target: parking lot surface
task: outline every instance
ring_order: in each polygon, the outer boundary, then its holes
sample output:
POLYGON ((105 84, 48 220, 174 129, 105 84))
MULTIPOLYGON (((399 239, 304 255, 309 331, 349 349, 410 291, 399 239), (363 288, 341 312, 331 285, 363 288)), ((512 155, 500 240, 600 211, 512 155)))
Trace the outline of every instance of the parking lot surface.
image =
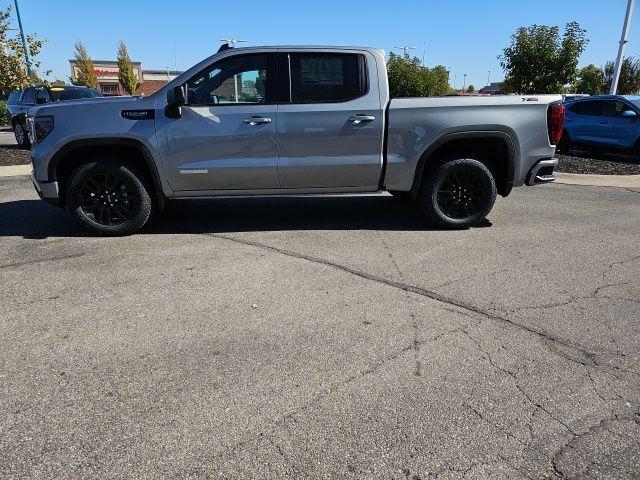
POLYGON ((141 234, 125 238, 93 238, 77 228, 66 213, 37 200, 27 177, 0 178, 0 285, 0 478, 347 478, 450 479, 587 478, 625 479, 640 478, 640 194, 639 190, 561 185, 516 189, 508 199, 500 199, 484 227, 461 231, 429 230, 411 207, 388 195, 334 197, 244 198, 174 203, 165 216, 141 234))

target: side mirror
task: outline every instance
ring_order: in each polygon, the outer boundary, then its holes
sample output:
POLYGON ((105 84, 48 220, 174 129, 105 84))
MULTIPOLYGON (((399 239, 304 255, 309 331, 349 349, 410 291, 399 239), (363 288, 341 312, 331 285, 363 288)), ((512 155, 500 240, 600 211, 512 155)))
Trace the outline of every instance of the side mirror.
POLYGON ((165 116, 172 118, 179 118, 181 115, 181 109, 180 107, 186 104, 186 100, 184 90, 181 86, 176 86, 167 92, 167 104, 165 108, 165 116))
POLYGON ((622 112, 621 116, 627 118, 636 118, 637 116, 636 112, 632 110, 626 110, 622 112))

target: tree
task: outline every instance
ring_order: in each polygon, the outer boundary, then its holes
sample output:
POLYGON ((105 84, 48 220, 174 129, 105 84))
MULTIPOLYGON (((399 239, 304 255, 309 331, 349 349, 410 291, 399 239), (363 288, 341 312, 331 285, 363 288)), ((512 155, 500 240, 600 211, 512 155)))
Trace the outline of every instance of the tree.
MULTIPOLYGON (((35 81, 40 80, 37 71, 41 64, 37 59, 41 49, 45 41, 40 39, 34 34, 27 34, 26 36, 31 64, 32 75, 30 79, 27 73, 24 47, 18 33, 14 36, 9 36, 8 30, 11 13, 11 8, 9 7, 4 10, 0 10, 0 95, 4 96, 13 91, 24 88, 35 81)), ((48 70, 45 75, 49 74, 48 70)))
MULTIPOLYGON (((616 93, 620 95, 631 94, 636 94, 640 92, 640 60, 633 57, 625 57, 622 63, 620 76, 616 93)), ((608 93, 612 83, 615 65, 614 61, 610 61, 606 63, 603 74, 603 91, 608 93)))
POLYGON ((448 74, 446 68, 441 65, 431 68, 422 65, 418 58, 407 55, 399 55, 391 52, 387 64, 390 92, 392 98, 405 97, 419 97, 441 95, 448 93, 450 89, 448 82, 448 74))
POLYGON ((605 77, 604 73, 602 69, 592 64, 591 64, 579 70, 577 76, 577 81, 574 86, 573 90, 577 93, 583 93, 591 95, 596 95, 604 93, 605 77))
POLYGON ((75 45, 75 63, 77 71, 76 80, 71 81, 76 85, 83 85, 92 88, 98 88, 97 76, 94 69, 94 65, 83 43, 79 41, 75 45))
POLYGON ((470 85, 469 85, 467 89, 467 93, 475 93, 475 88, 473 84, 472 84, 470 85))
POLYGON ((502 53, 498 58, 506 76, 505 83, 508 90, 523 94, 540 93, 557 93, 562 91, 564 85, 574 83, 576 77, 578 61, 588 41, 585 30, 576 22, 571 22, 566 25, 564 34, 561 39, 558 26, 535 25, 528 27, 520 27, 512 37, 510 46, 504 49, 502 53))
POLYGON ((119 43, 117 58, 117 62, 119 71, 119 82, 126 92, 133 95, 138 85, 138 81, 133 69, 133 65, 128 53, 125 43, 121 40, 119 43))

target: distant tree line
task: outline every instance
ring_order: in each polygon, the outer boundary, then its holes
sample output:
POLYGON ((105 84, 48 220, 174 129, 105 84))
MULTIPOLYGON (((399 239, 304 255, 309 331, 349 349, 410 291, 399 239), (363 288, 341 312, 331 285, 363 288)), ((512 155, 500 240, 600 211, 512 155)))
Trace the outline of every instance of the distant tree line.
MULTIPOLYGON (((594 95, 608 93, 612 82, 614 71, 614 61, 608 61, 603 69, 592 64, 578 70, 579 59, 589 41, 583 28, 576 22, 570 22, 566 26, 562 37, 558 26, 535 25, 519 28, 511 38, 511 43, 498 57, 505 72, 504 91, 523 94, 536 94, 574 92, 594 95)), ((623 60, 617 94, 631 94, 640 92, 640 60, 630 57, 623 60)))
MULTIPOLYGON (((75 59, 77 72, 75 79, 69 78, 76 85, 83 85, 92 88, 98 88, 97 76, 95 72, 94 65, 83 43, 78 41, 75 45, 75 59)), ((132 62, 129 56, 125 43, 121 40, 119 43, 117 54, 118 76, 120 84, 125 91, 131 95, 134 94, 139 85, 138 79, 135 75, 132 62)))
POLYGON ((400 55, 390 52, 387 68, 391 98, 408 97, 422 97, 442 95, 450 92, 449 77, 447 70, 444 66, 440 65, 430 68, 426 66, 416 57, 412 57, 407 54, 400 55))

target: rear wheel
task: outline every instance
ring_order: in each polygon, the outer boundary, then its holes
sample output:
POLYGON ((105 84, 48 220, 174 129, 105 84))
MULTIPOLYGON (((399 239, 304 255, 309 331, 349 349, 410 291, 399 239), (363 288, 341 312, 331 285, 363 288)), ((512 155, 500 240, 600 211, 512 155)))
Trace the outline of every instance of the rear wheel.
POLYGON ((464 228, 476 225, 483 221, 493 207, 497 193, 494 177, 486 166, 478 160, 466 158, 443 161, 438 167, 427 172, 420 189, 418 197, 418 206, 430 222, 441 227, 454 228, 464 228))
POLYGON ((145 225, 150 218, 153 205, 150 194, 151 190, 146 184, 144 177, 127 165, 116 159, 102 158, 79 166, 72 173, 67 184, 66 199, 69 211, 82 226, 100 235, 128 235, 137 231, 145 225))
POLYGON ((16 141, 20 148, 26 148, 24 149, 30 148, 30 142, 26 128, 19 122, 17 120, 13 125, 13 130, 16 141))

